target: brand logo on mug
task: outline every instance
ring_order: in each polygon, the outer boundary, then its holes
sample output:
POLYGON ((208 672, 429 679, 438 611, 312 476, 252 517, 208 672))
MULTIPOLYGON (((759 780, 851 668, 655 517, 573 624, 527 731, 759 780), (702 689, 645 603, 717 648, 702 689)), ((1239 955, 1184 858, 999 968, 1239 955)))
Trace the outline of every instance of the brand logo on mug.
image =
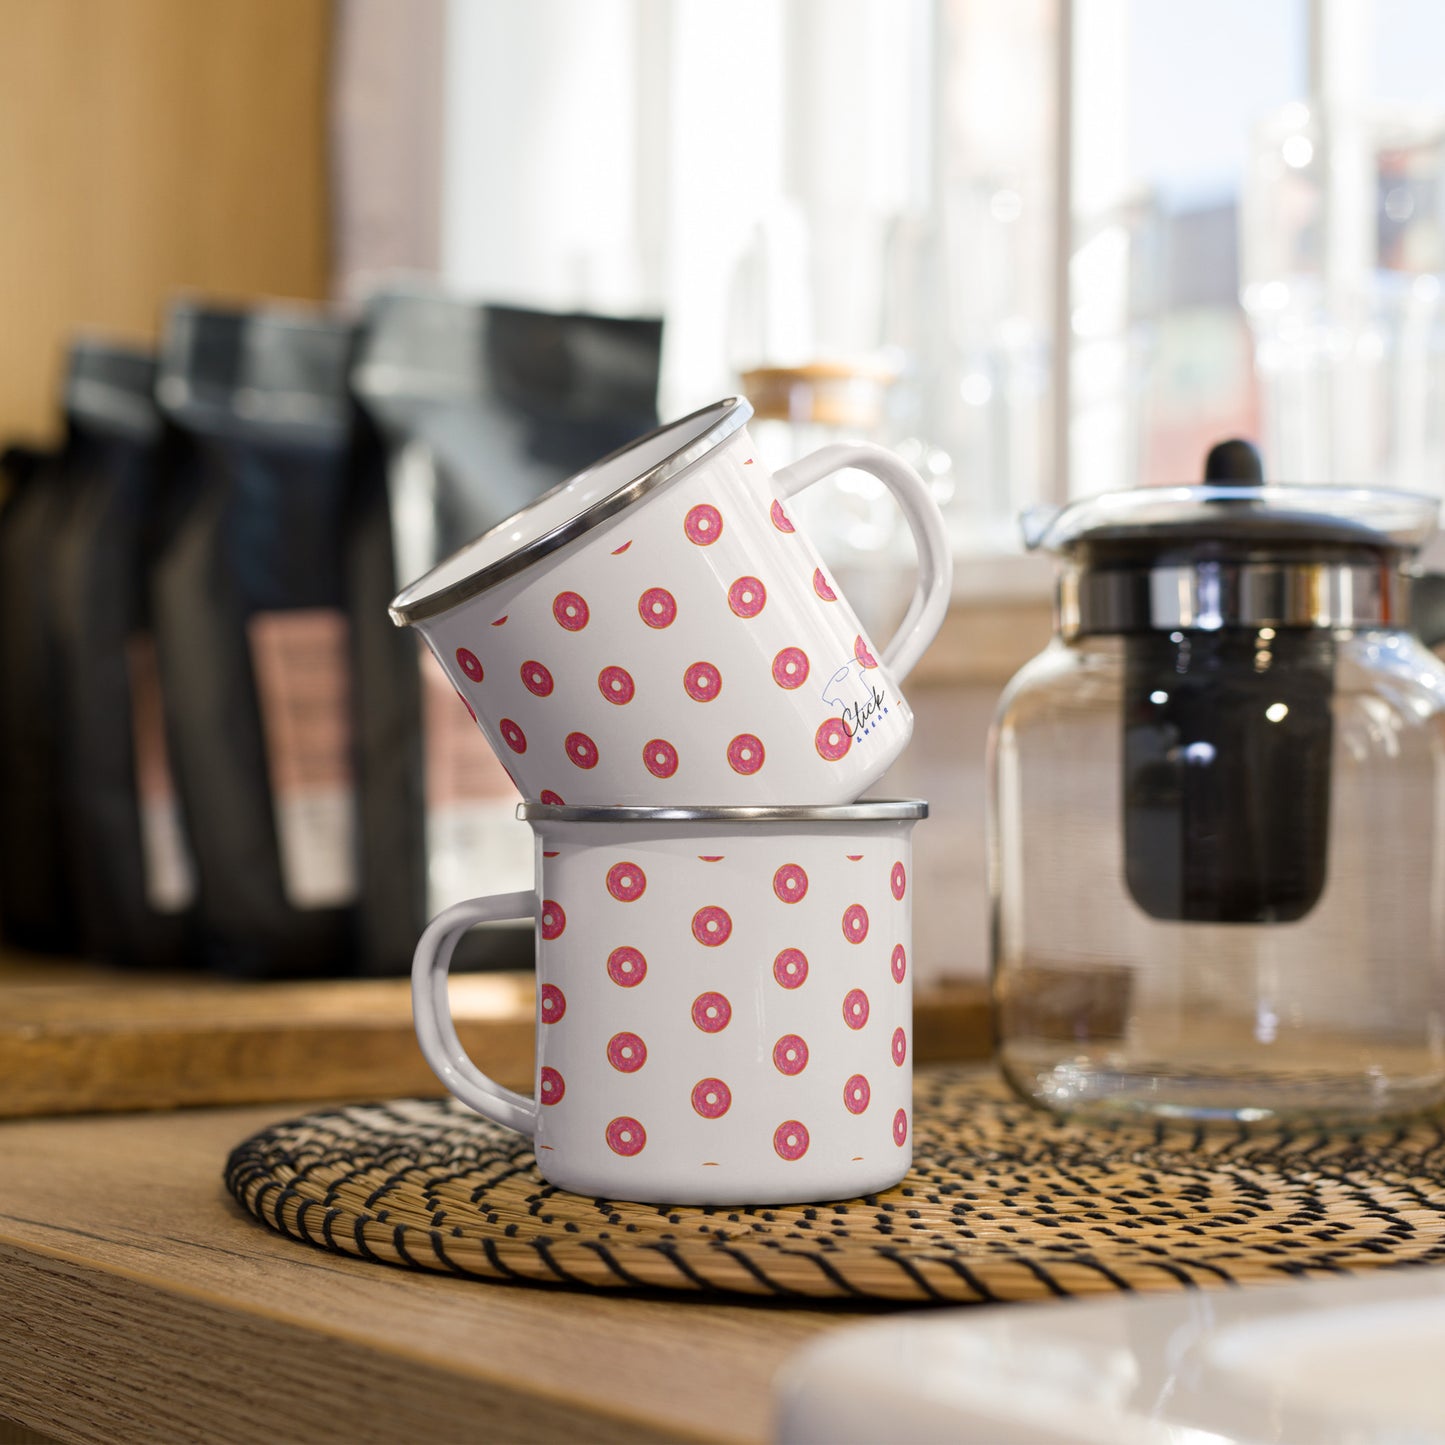
POLYGON ((842 726, 850 738, 864 738, 878 727, 890 710, 885 693, 867 675, 870 670, 855 657, 850 659, 834 671, 821 693, 823 702, 839 709, 842 726))

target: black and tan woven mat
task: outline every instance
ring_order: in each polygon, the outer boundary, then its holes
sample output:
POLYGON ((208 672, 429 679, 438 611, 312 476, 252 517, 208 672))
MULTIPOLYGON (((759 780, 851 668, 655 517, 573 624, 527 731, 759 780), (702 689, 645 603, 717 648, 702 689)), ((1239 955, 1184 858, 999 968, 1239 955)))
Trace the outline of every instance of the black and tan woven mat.
POLYGON ((333 1110, 275 1125, 237 1147, 227 1164, 226 1183, 245 1208, 292 1239, 390 1264, 488 1279, 811 1298, 965 1302, 1251 1283, 1409 1263, 1445 1262, 1445 1123, 1435 1120, 1355 1135, 1064 1124, 1013 1100, 1000 1083, 975 1071, 933 1070, 916 1081, 915 1170, 901 1186, 880 1196, 835 1204, 760 1209, 661 1207, 586 1199, 543 1184, 526 1141, 449 1103, 414 1100, 333 1110))

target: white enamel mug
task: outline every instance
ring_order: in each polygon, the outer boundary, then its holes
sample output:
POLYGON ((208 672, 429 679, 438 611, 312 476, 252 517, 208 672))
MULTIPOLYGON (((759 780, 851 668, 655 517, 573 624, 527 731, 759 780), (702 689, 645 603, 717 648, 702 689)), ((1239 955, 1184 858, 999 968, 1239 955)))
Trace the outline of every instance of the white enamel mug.
POLYGON ((928 811, 921 801, 870 801, 832 808, 594 809, 523 804, 537 843, 537 889, 461 902, 434 919, 418 942, 413 969, 414 1022, 426 1060, 452 1094, 484 1117, 534 1138, 539 1171, 550 1183, 581 1194, 642 1202, 764 1205, 856 1197, 896 1185, 911 1167, 912 828, 928 811), (523 1097, 488 1078, 463 1052, 450 1016, 445 979, 454 948, 467 929, 483 921, 537 919, 538 1022, 535 1097, 523 1097))
POLYGON ((393 599, 392 619, 418 628, 526 798, 554 804, 666 806, 675 802, 712 805, 833 804, 853 801, 880 777, 910 739, 913 716, 898 687, 942 624, 951 588, 951 555, 941 514, 922 479, 889 451, 861 443, 832 444, 771 475, 744 430, 752 408, 731 398, 663 428, 577 475, 463 549, 393 599), (845 467, 868 471, 884 482, 905 512, 920 558, 915 594, 897 634, 881 651, 871 640, 782 505, 795 492, 845 467))

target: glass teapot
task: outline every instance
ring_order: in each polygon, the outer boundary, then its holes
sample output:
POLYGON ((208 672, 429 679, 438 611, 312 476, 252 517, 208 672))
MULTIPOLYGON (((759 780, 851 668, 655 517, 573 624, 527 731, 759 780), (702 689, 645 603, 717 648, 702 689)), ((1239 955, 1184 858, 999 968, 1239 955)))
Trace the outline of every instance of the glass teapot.
MULTIPOLYGON (((1445 1100, 1445 668, 1410 628, 1414 556, 1434 531, 1439 500, 1407 493, 1336 487, 1264 485, 1247 443, 1216 447, 1202 485, 1134 490, 1094 497, 1024 523, 1029 545, 1057 555, 1056 636, 1006 687, 990 737, 989 855, 994 1009, 1004 1073, 1020 1095, 1061 1113, 1354 1123, 1418 1110, 1445 1100)), ((1420 579, 1421 600, 1440 614, 1438 579, 1420 579)))

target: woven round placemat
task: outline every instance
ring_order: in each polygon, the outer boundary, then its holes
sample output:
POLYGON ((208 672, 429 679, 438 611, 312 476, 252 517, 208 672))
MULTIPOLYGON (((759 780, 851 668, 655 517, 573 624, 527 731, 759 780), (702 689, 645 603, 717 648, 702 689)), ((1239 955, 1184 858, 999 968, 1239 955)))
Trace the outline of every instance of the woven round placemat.
POLYGON ((448 1102, 411 1100, 330 1110, 272 1126, 239 1145, 227 1162, 226 1183, 245 1209, 291 1238, 372 1261, 487 1279, 810 1298, 969 1302, 1250 1283, 1408 1263, 1445 1262, 1445 1121, 1434 1119, 1358 1134, 1067 1124, 1014 1100, 999 1081, 972 1070, 930 1070, 916 1080, 915 1168, 902 1185, 881 1195, 835 1204, 749 1209, 651 1206, 596 1200, 559 1191, 540 1180, 528 1142, 448 1102))

